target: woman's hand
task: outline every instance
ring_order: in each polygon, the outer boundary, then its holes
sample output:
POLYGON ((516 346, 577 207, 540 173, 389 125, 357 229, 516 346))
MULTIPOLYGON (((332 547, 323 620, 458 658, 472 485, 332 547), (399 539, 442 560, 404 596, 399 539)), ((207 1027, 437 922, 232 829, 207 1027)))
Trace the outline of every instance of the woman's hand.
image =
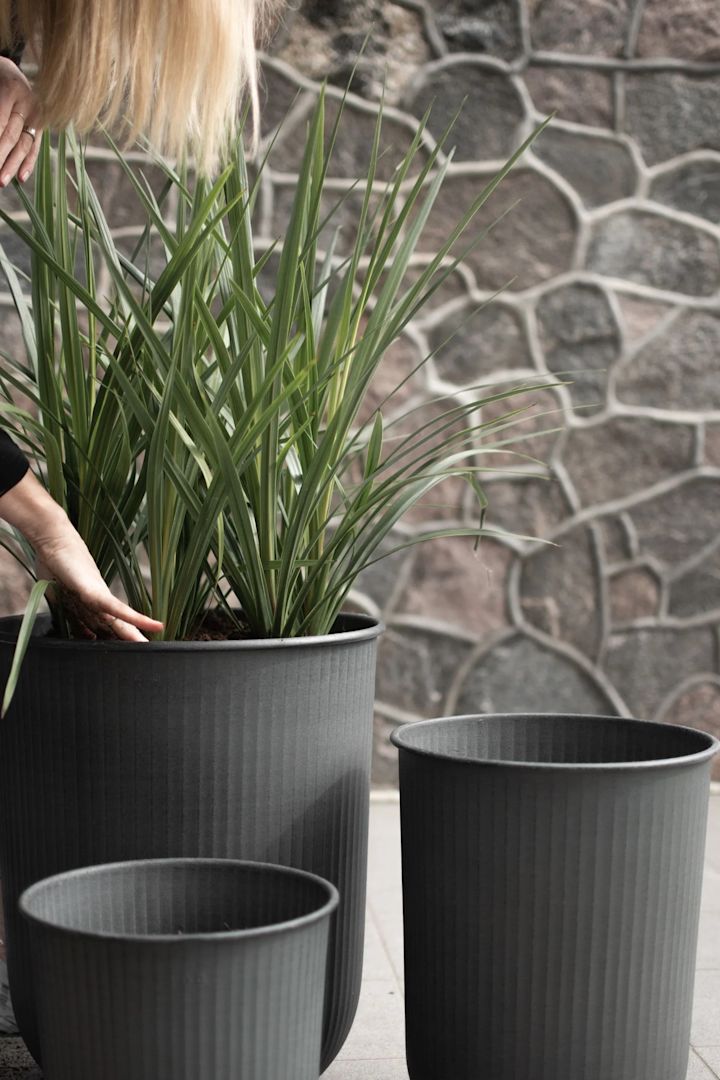
POLYGON ((55 502, 29 469, 24 477, 0 498, 0 516, 13 525, 26 537, 36 552, 38 577, 56 581, 64 603, 73 620, 88 637, 112 636, 131 641, 147 641, 142 631, 159 632, 164 624, 134 610, 113 595, 101 575, 87 547, 62 508, 55 502))
POLYGON ((39 152, 41 131, 37 129, 35 139, 22 128, 26 126, 32 127, 35 108, 35 100, 31 85, 26 77, 12 60, 0 56, 0 133, 0 187, 6 187, 17 174, 23 183, 31 174, 39 152))

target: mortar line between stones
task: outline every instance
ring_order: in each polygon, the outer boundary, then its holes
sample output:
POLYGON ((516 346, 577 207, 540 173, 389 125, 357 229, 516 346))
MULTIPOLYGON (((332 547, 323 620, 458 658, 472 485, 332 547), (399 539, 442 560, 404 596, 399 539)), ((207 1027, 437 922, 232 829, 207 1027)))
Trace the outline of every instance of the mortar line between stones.
POLYGON ((664 722, 665 717, 677 702, 687 691, 692 690, 695 686, 710 685, 720 688, 720 676, 715 673, 704 673, 700 672, 687 677, 671 689, 660 702, 655 714, 655 721, 664 722))
POLYGON ((516 0, 518 16, 518 24, 520 32, 520 40, 524 62, 532 52, 532 42, 529 12, 526 0, 516 0))
POLYGON ((554 540, 564 535, 579 524, 636 507, 657 497, 676 490, 692 480, 700 478, 708 478, 720 481, 720 469, 707 466, 697 469, 688 469, 678 472, 639 491, 633 492, 628 495, 583 507, 575 512, 549 533, 547 539, 554 540))
POLYGON ((635 0, 628 26, 628 30, 624 46, 625 59, 633 59, 636 51, 642 20, 646 4, 646 0, 635 0))
POLYGON ((432 11, 424 0, 391 0, 395 5, 414 12, 420 16, 427 42, 438 58, 445 56, 449 51, 442 34, 438 28, 432 11))
POLYGON ((613 633, 626 633, 641 630, 676 630, 681 631, 694 629, 715 628, 720 622, 720 608, 715 608, 698 614, 684 617, 670 614, 662 615, 643 616, 632 620, 616 622, 613 627, 613 633))
POLYGON ((548 51, 535 51, 530 54, 529 63, 536 66, 552 66, 612 72, 617 71, 636 73, 645 73, 676 72, 688 75, 720 75, 720 62, 713 61, 707 62, 683 60, 668 57, 650 58, 617 58, 565 53, 559 53, 548 51))

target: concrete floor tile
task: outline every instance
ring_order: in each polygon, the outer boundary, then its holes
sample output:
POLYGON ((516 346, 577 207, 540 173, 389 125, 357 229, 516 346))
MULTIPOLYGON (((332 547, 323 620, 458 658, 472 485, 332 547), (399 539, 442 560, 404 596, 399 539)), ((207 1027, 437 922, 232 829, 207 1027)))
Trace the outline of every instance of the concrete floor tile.
MULTIPOLYGON (((399 808, 394 802, 373 802, 371 813, 371 836, 368 889, 368 914, 363 989, 356 1022, 339 1058, 323 1076, 323 1080, 408 1080, 404 1057, 404 1019, 402 993, 402 909, 399 808)), ((693 1043, 697 1050, 691 1056, 687 1080, 720 1080, 720 797, 712 797, 710 809, 706 869, 701 918, 693 1025, 693 1043)), ((24 1049, 20 1039, 0 1037, 0 1080, 41 1080, 41 1075, 24 1049)))
POLYGON ((395 802, 374 802, 371 807, 370 824, 370 845, 368 871, 368 886, 370 894, 391 893, 401 896, 402 889, 399 804, 395 802))
POLYGON ((710 800, 708 826, 708 833, 706 851, 706 863, 716 874, 720 876, 720 794, 711 796, 710 800))
POLYGON ((386 1059, 382 1060, 362 1061, 347 1061, 337 1060, 323 1075, 322 1080, 408 1080, 408 1076, 405 1061, 401 1059, 386 1059))
POLYGON ((701 910, 697 958, 697 969, 720 969, 720 911, 714 910, 701 910))
POLYGON ((399 803, 383 802, 372 804, 370 831, 370 858, 368 884, 368 903, 383 943, 390 958, 396 979, 402 984, 403 975, 402 877, 401 872, 400 824, 399 803))
MULTIPOLYGON (((408 1080, 408 1073, 404 1062, 396 1060, 374 1060, 370 1061, 336 1061, 327 1072, 323 1074, 323 1080, 408 1080)), ((715 1071, 696 1054, 692 1052, 687 1075, 687 1080, 717 1080, 715 1071)))
POLYGON ((378 928, 372 915, 369 910, 366 922, 363 973, 363 982, 378 980, 394 981, 396 976, 387 951, 379 933, 378 928))
POLYGON ((378 931, 389 957, 396 980, 402 985, 404 978, 403 941, 403 923, 401 902, 392 894, 372 895, 369 902, 370 908, 377 924, 378 931))
POLYGON ((720 1077, 720 1047, 698 1047, 695 1052, 703 1061, 710 1071, 713 1078, 720 1077))
POLYGON ((348 1038, 338 1057, 343 1060, 363 1060, 404 1059, 405 1050, 404 1035, 404 1009, 403 1000, 395 980, 376 980, 363 984, 356 1020, 348 1038))
POLYGON ((720 1047, 720 971, 704 970, 699 970, 696 975, 691 1043, 697 1047, 720 1047))
POLYGON ((706 861, 701 904, 703 910, 714 911, 720 913, 720 871, 714 869, 710 864, 706 861))
POLYGON ((717 1080, 716 1074, 695 1051, 691 1052, 687 1076, 686 1080, 717 1080))
POLYGON ((17 1037, 0 1037, 0 1077, 4 1080, 42 1080, 42 1075, 33 1060, 28 1053, 21 1039, 17 1037))

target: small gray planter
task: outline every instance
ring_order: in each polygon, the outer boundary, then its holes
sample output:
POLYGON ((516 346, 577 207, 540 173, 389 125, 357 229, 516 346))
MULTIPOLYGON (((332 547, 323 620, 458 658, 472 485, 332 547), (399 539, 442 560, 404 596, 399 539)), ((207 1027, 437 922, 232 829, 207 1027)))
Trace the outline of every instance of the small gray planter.
POLYGON ((314 1080, 319 1076, 329 921, 339 899, 334 886, 316 876, 273 865, 215 860, 160 860, 100 866, 59 875, 32 886, 21 897, 20 906, 30 929, 45 1080, 314 1080))
MULTIPOLYGON (((10 986, 19 1028, 33 1056, 39 1058, 27 933, 16 909, 19 893, 38 880, 79 867, 139 859, 202 857, 278 863, 320 875, 338 887, 341 900, 331 931, 323 1042, 323 1067, 335 1058, 352 1024, 360 992, 363 952, 373 701, 379 623, 362 615, 340 617, 336 634, 296 639, 142 643, 66 641, 40 636, 48 627, 42 620, 26 654, 13 703, 0 726, 0 875, 3 891, 10 986)), ((0 619, 0 686, 8 674, 20 619, 0 619)))
POLYGON ((408 1067, 413 1080, 684 1080, 687 1066, 711 759, 719 744, 710 736, 689 728, 608 717, 536 715, 462 716, 401 727, 391 738, 400 751, 407 1041, 408 1067))

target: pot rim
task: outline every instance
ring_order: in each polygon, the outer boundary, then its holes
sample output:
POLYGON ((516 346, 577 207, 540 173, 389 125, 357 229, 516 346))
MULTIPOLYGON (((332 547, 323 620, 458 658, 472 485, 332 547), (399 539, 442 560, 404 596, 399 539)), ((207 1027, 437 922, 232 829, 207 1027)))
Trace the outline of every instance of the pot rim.
POLYGON ((683 725, 670 725, 677 730, 707 740, 705 748, 678 757, 641 760, 596 762, 536 762, 516 761, 500 758, 467 757, 455 752, 433 750, 412 745, 407 740, 409 734, 415 729, 454 723, 458 721, 514 718, 521 717, 541 720, 547 718, 620 723, 631 726, 642 725, 644 731, 651 729, 661 729, 666 732, 669 725, 663 722, 641 720, 633 717, 608 716, 599 714, 584 714, 517 711, 505 713, 465 714, 454 716, 432 718, 400 726, 391 733, 390 740, 397 749, 423 757, 470 766, 525 770, 598 772, 652 769, 660 769, 700 763, 710 759, 720 750, 720 740, 709 733, 683 725))
POLYGON ((315 924, 332 915, 339 903, 339 893, 334 884, 320 876, 298 868, 249 860, 208 858, 167 858, 157 859, 128 860, 83 867, 53 875, 36 882, 24 890, 18 901, 19 910, 25 919, 32 924, 72 938, 137 945, 168 944, 179 946, 197 943, 229 943, 271 937, 315 924), (36 895, 58 880, 75 879, 96 876, 108 871, 156 866, 161 867, 231 867, 271 871, 276 877, 302 878, 319 886, 326 894, 326 901, 316 909, 295 918, 251 928, 182 934, 138 934, 90 930, 64 926, 52 920, 38 915, 29 910, 29 905, 36 895))
MULTIPOLYGON (((281 638, 258 638, 215 641, 178 641, 152 640, 145 642, 126 641, 114 639, 90 641, 78 639, 65 639, 34 635, 30 639, 27 649, 48 649, 81 650, 85 652, 90 648, 95 652, 138 652, 145 653, 198 651, 250 651, 331 645, 369 641, 378 637, 386 629, 382 620, 362 613, 341 613, 341 617, 349 623, 357 625, 350 629, 321 635, 281 638)), ((22 615, 0 617, 0 644, 5 643, 15 644, 22 615)))

